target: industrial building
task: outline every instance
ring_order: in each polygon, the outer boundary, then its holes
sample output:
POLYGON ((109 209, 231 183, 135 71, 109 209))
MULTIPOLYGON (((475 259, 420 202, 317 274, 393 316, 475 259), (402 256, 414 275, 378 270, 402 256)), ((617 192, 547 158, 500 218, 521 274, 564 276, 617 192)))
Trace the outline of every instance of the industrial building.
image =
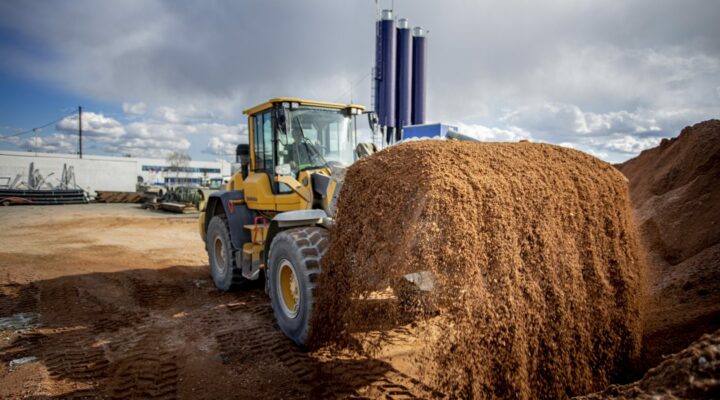
POLYGON ((0 187, 8 186, 16 180, 19 174, 21 180, 26 179, 31 162, 51 184, 62 174, 64 165, 73 166, 77 185, 91 193, 95 191, 135 191, 137 183, 160 186, 187 185, 199 185, 204 181, 231 175, 231 164, 225 160, 207 161, 192 161, 177 171, 171 167, 165 159, 121 157, 86 155, 81 159, 76 154, 43 153, 10 151, 2 150, 0 154, 0 187))

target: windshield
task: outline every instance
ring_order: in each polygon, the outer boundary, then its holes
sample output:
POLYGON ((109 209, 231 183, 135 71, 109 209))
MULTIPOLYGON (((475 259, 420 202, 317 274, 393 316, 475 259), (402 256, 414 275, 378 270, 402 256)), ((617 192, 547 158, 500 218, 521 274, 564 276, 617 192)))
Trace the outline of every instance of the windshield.
POLYGON ((209 186, 209 189, 213 189, 215 190, 220 189, 223 185, 222 179, 211 179, 208 186, 209 186))
POLYGON ((336 110, 306 107, 288 111, 286 124, 287 132, 279 132, 278 141, 278 164, 289 164, 294 173, 305 169, 325 167, 329 163, 333 162, 348 165, 352 164, 354 160, 354 152, 355 135, 354 120, 343 110, 336 110))

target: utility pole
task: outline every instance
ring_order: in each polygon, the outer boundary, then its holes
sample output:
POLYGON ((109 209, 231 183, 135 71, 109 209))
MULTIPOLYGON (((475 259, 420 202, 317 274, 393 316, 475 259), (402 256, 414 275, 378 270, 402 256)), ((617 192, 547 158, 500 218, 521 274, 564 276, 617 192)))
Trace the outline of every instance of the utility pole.
POLYGON ((79 122, 78 124, 79 144, 79 158, 82 159, 82 107, 78 105, 78 118, 79 122))

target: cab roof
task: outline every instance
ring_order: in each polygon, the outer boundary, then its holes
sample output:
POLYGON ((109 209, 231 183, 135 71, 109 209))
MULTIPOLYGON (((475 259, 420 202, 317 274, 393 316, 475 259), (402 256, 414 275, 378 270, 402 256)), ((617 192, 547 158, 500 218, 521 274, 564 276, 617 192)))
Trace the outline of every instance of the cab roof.
POLYGON ((285 102, 297 103, 303 106, 308 106, 330 108, 338 109, 353 108, 359 109, 361 111, 365 110, 365 106, 354 104, 347 104, 326 102, 292 98, 280 97, 282 98, 273 98, 266 102, 243 111, 244 114, 248 115, 252 115, 273 107, 274 104, 285 102))

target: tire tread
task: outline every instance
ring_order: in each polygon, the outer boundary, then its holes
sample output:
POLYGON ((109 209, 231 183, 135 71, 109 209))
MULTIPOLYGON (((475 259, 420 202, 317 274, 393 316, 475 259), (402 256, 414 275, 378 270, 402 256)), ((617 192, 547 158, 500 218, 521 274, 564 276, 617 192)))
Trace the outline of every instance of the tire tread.
MULTIPOLYGON (((308 309, 312 310, 317 290, 316 286, 322 269, 321 260, 328 248, 329 243, 327 230, 319 227, 303 227, 289 229, 278 234, 279 235, 289 235, 293 249, 301 259, 302 265, 300 269, 305 274, 304 279, 312 296, 308 301, 308 309)), ((274 239, 271 244, 268 256, 268 260, 272 259, 276 247, 281 241, 274 239)), ((291 339, 301 346, 306 345, 302 341, 307 339, 307 337, 302 337, 295 338, 291 337, 291 339)), ((270 289, 271 296, 274 296, 274 290, 270 289)), ((309 326, 304 330, 309 331, 309 326)), ((309 320, 305 322, 309 324, 309 320)))
MULTIPOLYGON (((231 282, 227 291, 234 291, 242 288, 247 284, 248 280, 242 276, 242 269, 237 265, 236 258, 236 254, 238 250, 233 248, 230 236, 230 232, 227 217, 223 214, 214 216, 222 221, 228 243, 227 243, 230 249, 229 271, 231 275, 231 282)), ((210 259, 212 257, 211 253, 212 249, 210 248, 211 244, 209 240, 206 243, 206 250, 210 259)), ((213 223, 212 219, 208 227, 213 223)))

